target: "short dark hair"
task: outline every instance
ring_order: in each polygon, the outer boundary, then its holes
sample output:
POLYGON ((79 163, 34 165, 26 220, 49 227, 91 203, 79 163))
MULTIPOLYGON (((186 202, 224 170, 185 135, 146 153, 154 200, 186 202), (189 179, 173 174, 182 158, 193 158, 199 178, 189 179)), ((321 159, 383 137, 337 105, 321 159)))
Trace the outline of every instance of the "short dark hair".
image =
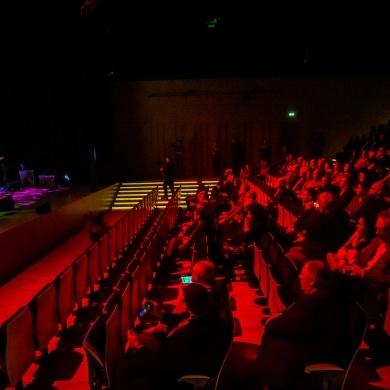
POLYGON ((308 268, 309 272, 312 273, 315 279, 315 287, 320 288, 325 288, 330 286, 331 276, 330 270, 324 262, 320 260, 311 260, 306 263, 308 268))
POLYGON ((196 283, 192 283, 187 285, 183 288, 184 301, 188 309, 193 313, 197 315, 201 315, 207 312, 210 308, 210 299, 209 294, 206 288, 202 284, 196 283))

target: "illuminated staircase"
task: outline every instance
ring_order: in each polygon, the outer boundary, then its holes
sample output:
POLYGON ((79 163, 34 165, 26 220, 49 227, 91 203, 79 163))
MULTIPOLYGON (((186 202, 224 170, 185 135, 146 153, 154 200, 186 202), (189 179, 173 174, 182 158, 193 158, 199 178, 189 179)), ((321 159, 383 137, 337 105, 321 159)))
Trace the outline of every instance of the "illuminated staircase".
MULTIPOLYGON (((112 210, 129 209, 133 208, 144 196, 157 187, 158 187, 158 200, 157 207, 166 205, 169 199, 167 200, 161 199, 164 195, 163 185, 162 181, 147 181, 143 182, 122 182, 113 203, 112 210)), ((181 198, 180 207, 186 207, 185 199, 187 195, 195 195, 198 184, 195 179, 192 180, 181 180, 175 181, 175 190, 181 185, 181 198)), ((209 192, 217 183, 219 179, 203 179, 203 183, 207 186, 209 186, 209 192)), ((168 194, 170 197, 170 192, 168 189, 168 194)))

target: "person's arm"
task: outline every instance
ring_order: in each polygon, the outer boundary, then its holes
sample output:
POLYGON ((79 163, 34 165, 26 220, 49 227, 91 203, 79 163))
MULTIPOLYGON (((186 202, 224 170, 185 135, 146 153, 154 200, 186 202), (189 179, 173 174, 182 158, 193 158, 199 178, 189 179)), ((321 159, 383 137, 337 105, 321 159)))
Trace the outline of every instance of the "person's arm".
POLYGON ((390 287, 390 255, 382 256, 382 257, 375 265, 375 266, 370 269, 366 269, 362 270, 361 276, 363 280, 371 284, 383 286, 390 287))

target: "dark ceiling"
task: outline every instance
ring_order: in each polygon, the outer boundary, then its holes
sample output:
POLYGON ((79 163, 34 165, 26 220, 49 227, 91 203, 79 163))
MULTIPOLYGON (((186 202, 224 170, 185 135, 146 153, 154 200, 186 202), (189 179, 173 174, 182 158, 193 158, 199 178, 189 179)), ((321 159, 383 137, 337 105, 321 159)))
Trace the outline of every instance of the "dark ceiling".
POLYGON ((199 1, 175 5, 164 3, 156 7, 149 3, 125 12, 126 7, 117 6, 108 12, 108 47, 113 71, 155 77, 239 76, 289 74, 387 72, 390 64, 387 53, 389 45, 389 27, 384 8, 369 5, 359 8, 355 5, 347 9, 333 8, 329 2, 309 7, 296 4, 283 5, 280 1, 268 6, 255 1, 240 1, 230 5, 225 2, 199 1))
POLYGON ((5 33, 1 36, 10 38, 6 42, 12 53, 12 61, 36 64, 44 67, 54 65, 71 67, 77 63, 88 63, 99 64, 113 75, 135 78, 171 78, 333 73, 387 72, 390 64, 388 57, 389 39, 389 26, 386 7, 370 4, 336 7, 327 2, 305 5, 277 2, 270 4, 244 0, 233 3, 209 0, 165 2, 118 0, 71 0, 34 2, 23 0, 23 5, 19 2, 6 3, 12 10, 4 13, 10 23, 2 25, 5 33))

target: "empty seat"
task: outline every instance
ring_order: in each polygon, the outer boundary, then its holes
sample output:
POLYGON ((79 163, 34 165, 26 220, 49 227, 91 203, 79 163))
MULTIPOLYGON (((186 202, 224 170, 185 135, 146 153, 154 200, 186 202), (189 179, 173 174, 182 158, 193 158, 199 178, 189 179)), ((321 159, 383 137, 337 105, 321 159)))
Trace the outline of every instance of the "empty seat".
POLYGON ((35 333, 36 349, 40 351, 44 357, 48 354, 48 344, 57 333, 58 329, 57 302, 56 289, 54 283, 49 283, 33 298, 29 305, 31 308, 33 316, 33 321, 35 328, 35 333))
POLYGON ((67 319, 72 313, 75 308, 76 300, 75 301, 74 271, 74 267, 69 266, 56 278, 57 294, 58 320, 63 330, 67 329, 67 319))
POLYGON ((19 388, 23 388, 23 377, 27 371, 35 361, 36 357, 34 342, 34 330, 31 309, 27 306, 23 306, 10 318, 1 325, 2 341, 4 335, 4 343, 2 343, 2 355, 4 359, 1 369, 5 371, 5 383, 0 385, 6 387, 19 388))

